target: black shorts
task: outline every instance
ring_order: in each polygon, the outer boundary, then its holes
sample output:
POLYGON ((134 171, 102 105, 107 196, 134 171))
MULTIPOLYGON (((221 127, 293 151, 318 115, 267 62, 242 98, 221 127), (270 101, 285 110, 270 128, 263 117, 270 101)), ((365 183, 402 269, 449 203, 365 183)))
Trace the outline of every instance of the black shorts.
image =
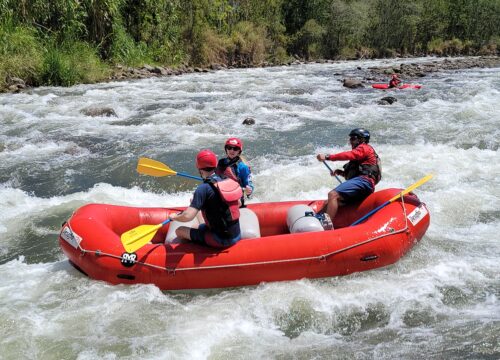
POLYGON ((219 236, 214 232, 208 228, 207 224, 202 224, 196 229, 191 227, 190 234, 191 241, 212 247, 221 248, 229 247, 233 245, 241 239, 241 234, 239 233, 235 236, 231 238, 224 238, 219 236))

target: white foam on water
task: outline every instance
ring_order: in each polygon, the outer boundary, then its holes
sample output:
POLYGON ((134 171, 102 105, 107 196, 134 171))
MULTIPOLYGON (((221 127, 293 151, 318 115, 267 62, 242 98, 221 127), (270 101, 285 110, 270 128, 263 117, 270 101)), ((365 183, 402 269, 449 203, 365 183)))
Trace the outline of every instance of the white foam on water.
POLYGON ((5 164, 10 164, 15 165, 21 162, 28 162, 50 160, 58 156, 70 156, 74 159, 84 156, 88 156, 89 152, 72 142, 66 142, 62 141, 54 142, 55 141, 33 143, 29 142, 24 142, 23 139, 18 139, 21 141, 17 141, 7 144, 6 149, 2 152, 0 152, 0 160, 5 164))
POLYGON ((192 197, 192 193, 160 194, 154 194, 135 187, 129 189, 113 186, 109 184, 99 183, 87 191, 68 195, 49 198, 40 198, 20 190, 8 187, 0 186, 0 196, 3 200, 0 204, 0 253, 7 254, 10 248, 15 246, 15 242, 20 240, 19 235, 29 226, 40 235, 51 233, 56 234, 60 229, 45 228, 43 224, 33 225, 33 220, 44 217, 51 213, 70 213, 79 207, 89 203, 105 203, 117 205, 145 207, 157 207, 188 206, 192 197))

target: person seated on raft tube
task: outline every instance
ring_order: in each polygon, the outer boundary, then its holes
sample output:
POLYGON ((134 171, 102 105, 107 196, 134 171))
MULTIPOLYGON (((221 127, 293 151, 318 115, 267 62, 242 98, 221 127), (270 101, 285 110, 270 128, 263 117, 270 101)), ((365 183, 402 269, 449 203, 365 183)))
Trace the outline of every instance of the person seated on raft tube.
POLYGON ((361 201, 374 192, 375 186, 381 179, 381 164, 378 156, 372 146, 368 144, 370 139, 370 132, 361 128, 355 128, 349 134, 349 141, 353 150, 334 154, 318 154, 316 158, 320 161, 330 160, 328 161, 349 160, 344 166, 344 170, 337 169, 333 171, 332 176, 339 175, 345 177, 346 181, 342 183, 328 193, 328 198, 321 212, 325 211, 330 217, 333 220, 338 210, 338 208, 347 204, 361 201))
MULTIPOLYGON (((239 138, 233 137, 226 140, 224 148, 227 157, 220 159, 217 165, 217 170, 216 172, 219 176, 232 179, 239 183, 248 199, 253 192, 254 188, 250 167, 245 162, 242 156, 243 144, 239 138)), ((241 198, 242 207, 244 207, 244 197, 241 198)))
POLYGON ((202 150, 197 154, 196 161, 196 166, 200 175, 203 179, 203 183, 198 186, 194 193, 190 206, 182 212, 177 214, 173 213, 169 215, 169 219, 184 222, 192 221, 200 210, 206 223, 201 225, 197 228, 193 228, 185 226, 181 226, 176 229, 176 234, 178 238, 192 241, 196 243, 207 245, 212 247, 221 248, 232 246, 241 239, 241 234, 239 220, 240 214, 239 210, 240 202, 243 193, 239 184, 235 181, 231 179, 223 179, 215 173, 217 162, 217 156, 211 150, 202 150))
POLYGON ((401 78, 400 80, 397 74, 392 74, 391 81, 390 79, 388 88, 396 88, 403 84, 402 83, 401 78))

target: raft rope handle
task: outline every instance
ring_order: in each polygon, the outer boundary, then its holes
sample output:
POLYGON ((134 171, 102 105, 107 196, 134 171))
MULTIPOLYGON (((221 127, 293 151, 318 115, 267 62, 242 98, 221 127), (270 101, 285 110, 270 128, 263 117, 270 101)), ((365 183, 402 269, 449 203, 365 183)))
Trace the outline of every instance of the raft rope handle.
MULTIPOLYGON (((402 196, 401 207, 402 205, 403 212, 405 219, 405 224, 404 228, 383 234, 369 239, 365 241, 351 245, 347 247, 324 254, 318 256, 290 259, 275 260, 231 265, 222 265, 198 267, 182 268, 172 268, 159 266, 145 262, 137 261, 134 263, 162 270, 165 270, 173 273, 182 271, 203 270, 229 268, 247 266, 253 266, 270 264, 283 263, 306 261, 313 260, 324 261, 329 257, 346 251, 351 249, 380 239, 389 236, 402 233, 408 230, 408 223, 407 212, 404 203, 404 196, 402 196)), ((79 249, 84 253, 92 253, 98 256, 107 256, 121 260, 123 259, 123 257, 103 252, 99 250, 86 250, 78 244, 79 249)), ((73 231, 68 221, 67 226, 73 231)))

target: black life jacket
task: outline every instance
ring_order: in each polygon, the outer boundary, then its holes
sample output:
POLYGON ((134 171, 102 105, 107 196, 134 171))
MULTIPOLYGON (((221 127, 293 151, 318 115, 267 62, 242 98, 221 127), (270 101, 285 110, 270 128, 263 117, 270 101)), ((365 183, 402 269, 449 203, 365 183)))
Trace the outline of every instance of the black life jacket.
POLYGON ((241 160, 239 156, 237 156, 229 161, 228 157, 227 159, 220 159, 218 162, 217 167, 217 171, 216 171, 219 176, 232 179, 237 182, 239 182, 240 181, 238 175, 238 167, 237 165, 241 160))
POLYGON ((228 228, 238 222, 240 216, 239 207, 239 201, 242 196, 242 190, 238 182, 231 179, 225 179, 217 181, 212 178, 208 178, 203 181, 211 186, 215 194, 214 201, 207 205, 206 211, 202 211, 202 214, 205 221, 216 233, 223 235, 228 235, 228 228))
POLYGON ((382 177, 382 166, 381 161, 377 153, 373 150, 377 161, 377 165, 362 164, 358 161, 351 160, 343 166, 344 170, 344 176, 346 180, 362 175, 368 176, 372 178, 375 182, 375 184, 378 184, 382 177))

